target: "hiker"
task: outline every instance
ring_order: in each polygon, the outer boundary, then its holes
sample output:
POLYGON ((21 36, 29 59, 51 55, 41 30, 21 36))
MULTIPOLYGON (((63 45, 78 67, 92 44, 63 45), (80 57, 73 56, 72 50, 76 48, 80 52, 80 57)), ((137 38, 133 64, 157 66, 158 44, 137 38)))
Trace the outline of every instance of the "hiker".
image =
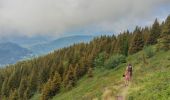
POLYGON ((129 82, 132 78, 132 66, 133 65, 129 64, 128 65, 126 68, 125 72, 123 76, 125 79, 125 85, 126 87, 129 83, 129 82))
POLYGON ((125 80, 125 86, 129 86, 128 85, 130 78, 130 74, 128 70, 128 67, 127 67, 123 76, 125 80))
POLYGON ((127 68, 128 66, 128 71, 130 75, 129 79, 130 78, 131 81, 132 79, 132 70, 133 72, 132 66, 133 65, 129 64, 128 64, 127 68))

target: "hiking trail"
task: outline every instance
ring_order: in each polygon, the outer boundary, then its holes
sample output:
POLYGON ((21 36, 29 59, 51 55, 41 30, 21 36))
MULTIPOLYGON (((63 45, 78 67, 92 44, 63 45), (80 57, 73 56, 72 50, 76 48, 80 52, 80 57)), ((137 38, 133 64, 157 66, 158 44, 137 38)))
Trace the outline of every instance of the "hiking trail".
POLYGON ((115 85, 111 87, 113 88, 111 89, 110 88, 106 88, 102 96, 102 100, 125 100, 128 92, 129 86, 130 88, 130 82, 128 86, 125 86, 123 82, 119 85, 115 85), (112 89, 114 89, 118 90, 117 93, 116 92, 114 96, 113 93, 114 92, 112 89))
POLYGON ((119 91, 116 95, 115 100, 125 100, 126 98, 126 96, 128 92, 129 87, 130 83, 128 86, 124 86, 124 84, 121 84, 120 90, 119 91))

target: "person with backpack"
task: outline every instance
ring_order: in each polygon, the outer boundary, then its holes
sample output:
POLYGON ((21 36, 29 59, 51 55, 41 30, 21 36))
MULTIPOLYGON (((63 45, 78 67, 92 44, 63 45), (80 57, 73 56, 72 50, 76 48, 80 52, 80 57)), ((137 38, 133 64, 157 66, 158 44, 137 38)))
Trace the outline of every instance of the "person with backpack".
POLYGON ((128 67, 127 67, 123 76, 125 80, 125 86, 128 86, 130 78, 130 74, 128 70, 128 67))
POLYGON ((128 86, 130 80, 132 80, 132 66, 133 65, 129 64, 128 65, 126 68, 125 72, 123 76, 125 80, 125 86, 128 86))
POLYGON ((130 76, 129 77, 130 79, 128 80, 132 80, 132 70, 133 72, 132 66, 133 65, 129 64, 128 64, 127 68, 128 66, 128 71, 130 76))

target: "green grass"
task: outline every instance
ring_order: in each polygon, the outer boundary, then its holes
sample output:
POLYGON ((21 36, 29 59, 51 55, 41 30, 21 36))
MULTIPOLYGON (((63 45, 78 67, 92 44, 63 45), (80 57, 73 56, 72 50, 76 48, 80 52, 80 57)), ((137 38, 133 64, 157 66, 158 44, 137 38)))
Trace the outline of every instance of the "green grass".
MULTIPOLYGON (((52 99, 55 100, 79 100, 83 99, 85 100, 89 100, 96 97, 100 97, 102 94, 105 88, 109 86, 113 86, 113 85, 118 83, 121 80, 117 80, 118 78, 122 76, 122 70, 118 69, 120 70, 115 70, 111 69, 113 70, 96 70, 94 73, 94 77, 92 78, 87 78, 87 76, 86 76, 78 82, 78 85, 70 91, 66 92, 63 92, 57 95, 52 99)), ((121 69, 123 68, 122 66, 121 69)))
MULTIPOLYGON (((134 67, 133 80, 129 88, 128 92, 127 99, 132 100, 170 100, 170 51, 166 52, 157 52, 153 57, 146 59, 146 60, 148 64, 144 64, 142 54, 143 56, 143 51, 140 52, 134 55, 128 57, 127 60, 128 61, 126 64, 122 64, 115 69, 107 70, 102 70, 96 69, 94 72, 94 77, 90 78, 89 79, 86 75, 80 80, 78 82, 76 86, 72 90, 68 91, 62 91, 53 98, 52 100, 90 100, 94 98, 98 98, 98 100, 101 100, 102 95, 106 87, 113 91, 113 95, 115 95, 120 91, 119 88, 123 81, 123 77, 122 76, 125 68, 127 64, 127 63, 131 62, 134 67)), ((36 94, 31 100, 38 100, 40 94, 36 94)))
POLYGON ((148 60, 149 64, 144 66, 139 64, 139 69, 137 70, 136 71, 134 75, 135 76, 131 87, 129 91, 129 93, 128 98, 131 100, 166 100, 170 100, 170 52, 159 52, 153 57, 149 59, 148 60))

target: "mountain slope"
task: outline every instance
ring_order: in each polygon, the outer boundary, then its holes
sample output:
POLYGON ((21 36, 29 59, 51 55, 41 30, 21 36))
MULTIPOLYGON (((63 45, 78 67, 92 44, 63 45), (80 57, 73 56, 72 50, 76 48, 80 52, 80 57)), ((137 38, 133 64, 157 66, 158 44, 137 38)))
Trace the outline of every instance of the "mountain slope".
MULTIPOLYGON (((120 95, 120 97, 132 99, 142 99, 141 92, 147 97, 144 99, 151 99, 153 95, 160 99, 169 98, 169 59, 170 53, 169 42, 164 42, 160 41, 152 47, 148 47, 147 40, 147 36, 149 32, 145 33, 148 28, 144 29, 142 28, 136 27, 135 31, 130 33, 128 31, 118 35, 119 36, 105 36, 97 37, 88 43, 81 43, 57 50, 54 52, 44 56, 39 57, 25 61, 19 62, 17 64, 11 65, 5 68, 0 69, 0 99, 5 100, 17 100, 19 99, 24 100, 32 98, 34 95, 34 99, 48 100, 52 99, 63 100, 84 100, 99 99, 110 98, 112 99, 120 95), (134 69, 133 78, 131 85, 127 88, 122 87, 124 83, 122 75, 128 63, 132 64, 134 69), (153 90, 160 91, 153 94, 149 93, 153 90), (142 35, 139 39, 138 37, 139 31, 142 35), (145 38, 141 43, 141 37, 145 38)), ((161 40, 165 41, 169 41, 169 29, 167 33, 167 28, 170 24, 161 24, 165 27, 166 25, 166 32, 161 32, 161 40)), ((167 20, 166 23, 170 23, 170 19, 169 22, 167 20)))
MULTIPOLYGON (((127 63, 119 65, 116 69, 106 70, 100 70, 98 69, 94 71, 93 76, 92 78, 87 78, 89 77, 85 76, 79 81, 78 82, 76 87, 69 91, 60 91, 62 92, 58 94, 51 100, 102 100, 106 100, 102 98, 105 98, 106 96, 112 100, 117 100, 115 99, 119 96, 120 98, 123 94, 128 100, 150 100, 154 99, 163 100, 169 100, 170 94, 170 84, 169 86, 170 80, 170 51, 166 52, 157 52, 153 57, 149 58, 146 59, 147 63, 148 64, 144 64, 142 57, 144 53, 144 51, 142 51, 134 55, 128 57, 127 60, 128 62, 132 63, 134 70, 133 76, 133 80, 129 86, 127 90, 126 86, 124 89, 124 81, 122 76, 124 71, 127 64, 127 63), (111 91, 110 93, 107 91, 111 91), (161 58, 164 57, 164 59, 161 58)), ((31 100, 38 100, 40 95, 36 94, 31 100)))
POLYGON ((24 48, 19 46, 19 45, 9 42, 5 42, 7 43, 0 43, 0 64, 3 65, 8 64, 12 64, 18 61, 19 60, 23 59, 25 57, 30 55, 31 53, 32 52, 24 48))
POLYGON ((92 40, 93 37, 91 36, 83 36, 79 35, 81 36, 72 36, 60 38, 53 41, 42 44, 38 44, 31 47, 30 46, 30 50, 31 50, 33 51, 35 55, 46 54, 57 49, 69 46, 76 43, 85 42, 90 42, 88 41, 92 40))
MULTIPOLYGON (((133 79, 133 80, 127 90, 121 87, 124 85, 123 78, 122 76, 124 71, 127 64, 128 63, 119 65, 116 69, 106 70, 95 70, 93 74, 95 76, 91 78, 86 77, 85 75, 78 83, 76 87, 71 90, 67 92, 63 91, 55 96, 53 99, 54 100, 99 100, 106 97, 106 96, 112 100, 116 99, 117 97, 122 95, 126 96, 126 99, 131 100, 150 100, 154 99, 161 100, 169 100, 170 94, 170 84, 169 86, 170 80, 170 51, 166 52, 158 52, 151 58, 146 58, 147 64, 144 64, 143 60, 141 60, 143 55, 144 51, 142 51, 138 53, 127 58, 128 62, 132 63, 134 68, 133 79), (111 91, 110 93, 106 92, 104 92, 108 90, 112 90, 111 91), (128 93, 123 93, 126 91, 128 93), (161 58, 164 57, 164 59, 161 58)), ((38 100, 39 96, 38 94, 31 99, 34 100, 38 100)))

